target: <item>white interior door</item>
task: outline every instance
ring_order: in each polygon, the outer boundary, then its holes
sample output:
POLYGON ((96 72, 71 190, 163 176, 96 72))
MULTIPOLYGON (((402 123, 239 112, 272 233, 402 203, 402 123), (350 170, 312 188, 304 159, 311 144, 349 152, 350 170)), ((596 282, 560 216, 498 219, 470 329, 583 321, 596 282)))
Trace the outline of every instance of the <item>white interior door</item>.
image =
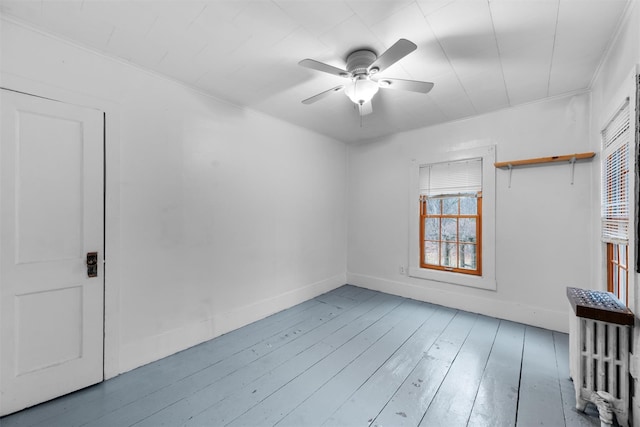
POLYGON ((0 89, 1 132, 0 149, 0 415, 5 415, 101 381, 103 377, 103 177, 103 115, 99 111, 0 89), (88 277, 87 252, 98 252, 97 277, 88 277))

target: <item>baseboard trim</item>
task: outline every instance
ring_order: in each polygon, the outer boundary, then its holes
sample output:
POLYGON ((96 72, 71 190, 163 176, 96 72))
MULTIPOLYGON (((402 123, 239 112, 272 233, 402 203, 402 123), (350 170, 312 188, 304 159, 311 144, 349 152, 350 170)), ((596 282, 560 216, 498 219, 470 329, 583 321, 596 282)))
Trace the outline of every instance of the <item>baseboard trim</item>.
POLYGON ((569 333, 569 319, 571 314, 569 310, 565 312, 558 311, 490 298, 486 298, 460 293, 455 293, 425 286, 419 286, 408 283, 403 283, 361 274, 347 273, 347 283, 373 290, 462 310, 494 317, 565 333, 569 333))
POLYGON ((246 325, 330 291, 346 283, 346 272, 318 282, 314 283, 222 313, 200 322, 177 328, 127 344, 121 346, 120 365, 120 374, 181 351, 246 325))

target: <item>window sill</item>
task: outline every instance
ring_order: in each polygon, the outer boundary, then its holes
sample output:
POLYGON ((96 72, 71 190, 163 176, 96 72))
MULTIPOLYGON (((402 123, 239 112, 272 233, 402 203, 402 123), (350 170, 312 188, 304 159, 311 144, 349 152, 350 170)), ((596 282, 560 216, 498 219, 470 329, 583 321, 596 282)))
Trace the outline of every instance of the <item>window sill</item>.
POLYGON ((470 275, 459 273, 435 270, 420 268, 410 267, 408 272, 410 277, 435 281, 450 284, 470 287, 495 291, 497 288, 496 280, 492 277, 470 275))

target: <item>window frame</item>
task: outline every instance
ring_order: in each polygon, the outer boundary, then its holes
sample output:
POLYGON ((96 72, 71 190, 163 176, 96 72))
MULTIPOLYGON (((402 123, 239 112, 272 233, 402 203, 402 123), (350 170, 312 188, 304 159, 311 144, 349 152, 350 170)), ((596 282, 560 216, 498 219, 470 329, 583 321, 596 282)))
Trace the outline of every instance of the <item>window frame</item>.
POLYGON ((627 244, 611 243, 606 243, 607 269, 607 291, 612 293, 628 307, 629 302, 629 248, 627 244), (624 251, 620 250, 624 247, 624 251), (625 253, 621 256, 621 252, 625 253))
MULTIPOLYGON (((468 195, 463 194, 448 196, 450 197, 442 196, 434 197, 420 196, 420 268, 439 270, 481 276, 482 274, 482 191, 472 194, 476 200, 476 214, 460 214, 460 199, 457 204, 458 210, 457 214, 446 214, 441 212, 440 214, 429 214, 427 206, 428 200, 450 198, 455 198, 459 199, 468 195), (439 264, 431 264, 426 262, 425 255, 425 245, 427 241, 438 242, 440 245, 443 241, 441 238, 436 241, 431 239, 427 239, 425 235, 425 221, 429 218, 439 218, 440 220, 450 218, 454 218, 458 220, 467 218, 476 220, 476 242, 472 243, 476 248, 476 269, 468 269, 457 267, 450 267, 439 264)), ((460 258, 459 251, 460 241, 458 240, 459 236, 459 224, 455 242, 458 251, 457 260, 460 258)))
POLYGON ((409 260, 408 277, 425 280, 416 282, 420 286, 430 286, 430 282, 438 282, 450 285, 457 285, 493 291, 497 289, 495 270, 496 238, 495 213, 496 175, 494 164, 495 160, 495 145, 466 148, 444 152, 425 153, 422 159, 412 160, 409 167, 410 178, 409 205, 409 260), (420 264, 420 212, 419 208, 420 186, 419 172, 421 166, 437 163, 451 162, 471 159, 482 158, 482 222, 481 226, 482 240, 481 244, 482 260, 482 270, 481 275, 473 275, 450 271, 422 268, 420 264))
POLYGON ((601 221, 601 240, 603 244, 604 272, 607 291, 612 293, 628 307, 633 289, 633 275, 629 275, 629 259, 635 259, 635 247, 629 243, 634 241, 635 229, 632 219, 634 214, 633 178, 635 174, 635 110, 632 97, 619 96, 623 101, 615 107, 600 131, 601 155, 600 217, 601 221), (622 126, 618 119, 623 112, 627 119, 623 122, 628 124, 622 126), (623 133, 627 133, 627 138, 622 138, 623 133), (627 132, 622 132, 625 127, 627 132))

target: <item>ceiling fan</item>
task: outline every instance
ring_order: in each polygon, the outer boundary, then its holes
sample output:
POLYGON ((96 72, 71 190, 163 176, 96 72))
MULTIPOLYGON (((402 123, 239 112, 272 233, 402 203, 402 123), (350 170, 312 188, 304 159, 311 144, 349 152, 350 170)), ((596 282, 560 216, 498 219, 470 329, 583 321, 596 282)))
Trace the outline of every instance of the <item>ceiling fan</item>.
POLYGON ((429 82, 378 77, 380 73, 416 49, 416 45, 407 39, 400 39, 381 55, 377 56, 375 52, 367 49, 356 50, 347 56, 346 69, 342 69, 311 59, 305 59, 298 62, 301 66, 335 75, 350 80, 347 84, 337 86, 306 99, 301 102, 305 104, 312 104, 335 92, 344 91, 351 101, 359 107, 360 115, 366 115, 373 112, 371 100, 379 88, 388 89, 396 89, 422 93, 427 93, 433 88, 434 84, 429 82))

